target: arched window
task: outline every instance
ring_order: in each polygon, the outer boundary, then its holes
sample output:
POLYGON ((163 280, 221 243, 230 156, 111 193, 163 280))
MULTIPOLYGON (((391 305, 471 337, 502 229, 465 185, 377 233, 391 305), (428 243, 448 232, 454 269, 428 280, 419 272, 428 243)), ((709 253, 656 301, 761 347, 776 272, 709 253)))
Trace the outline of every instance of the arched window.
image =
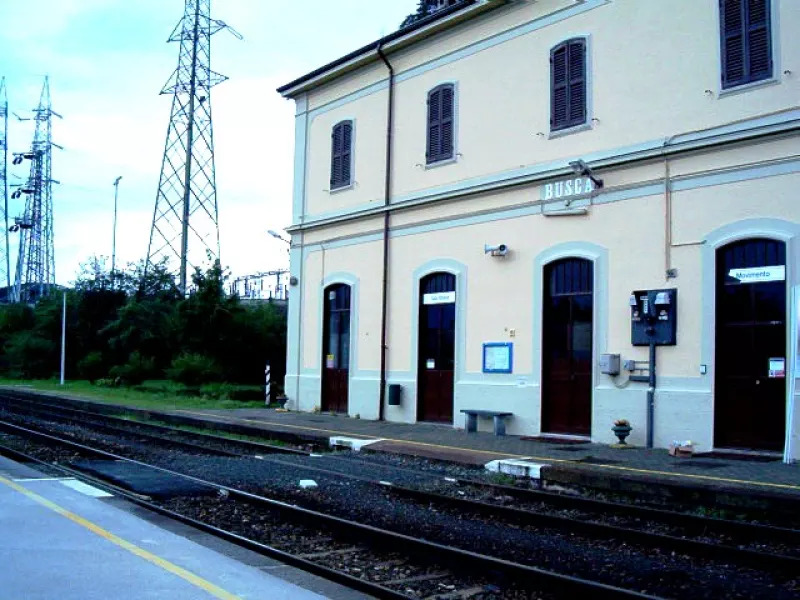
POLYGON ((550 58, 551 68, 551 131, 559 130, 581 125, 586 122, 587 112, 586 40, 582 38, 567 40, 552 49, 550 58))
POLYGON ((443 84, 430 91, 428 95, 427 142, 426 161, 429 164, 454 158, 454 84, 443 84))
POLYGON ((340 122, 333 127, 332 136, 331 167, 331 173, 330 182, 331 190, 348 186, 352 184, 352 166, 353 122, 349 120, 340 122))

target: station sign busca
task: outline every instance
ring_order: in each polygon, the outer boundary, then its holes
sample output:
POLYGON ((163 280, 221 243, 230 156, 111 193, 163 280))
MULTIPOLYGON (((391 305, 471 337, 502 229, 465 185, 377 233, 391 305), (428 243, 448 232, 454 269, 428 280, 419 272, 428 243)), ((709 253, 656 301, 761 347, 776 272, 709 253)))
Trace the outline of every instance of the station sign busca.
POLYGON ((587 195, 594 191, 595 187, 592 181, 589 177, 575 177, 569 179, 548 183, 540 187, 540 192, 541 200, 546 201, 550 200, 572 198, 587 195))

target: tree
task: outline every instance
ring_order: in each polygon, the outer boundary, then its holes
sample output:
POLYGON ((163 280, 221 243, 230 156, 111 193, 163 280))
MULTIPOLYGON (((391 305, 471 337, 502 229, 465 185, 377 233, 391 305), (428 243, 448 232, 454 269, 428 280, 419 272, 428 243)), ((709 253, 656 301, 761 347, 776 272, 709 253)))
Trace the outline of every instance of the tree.
POLYGON ((407 16, 401 24, 400 29, 407 27, 426 17, 432 13, 428 0, 419 0, 417 8, 415 12, 407 16))

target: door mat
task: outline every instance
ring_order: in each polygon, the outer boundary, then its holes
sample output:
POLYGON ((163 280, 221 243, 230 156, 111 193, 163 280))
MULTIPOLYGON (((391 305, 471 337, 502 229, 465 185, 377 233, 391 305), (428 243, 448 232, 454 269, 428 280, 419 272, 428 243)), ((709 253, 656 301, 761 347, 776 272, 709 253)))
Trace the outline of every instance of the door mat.
POLYGON ((762 463, 775 462, 781 461, 782 457, 778 456, 732 453, 721 451, 715 451, 701 454, 695 454, 696 457, 731 460, 762 463))
POLYGON ((546 436, 548 437, 540 436, 521 436, 520 440, 557 444, 587 444, 591 442, 588 440, 578 440, 570 438, 565 438, 546 436))
POLYGON ((135 493, 148 496, 152 498, 165 499, 180 496, 198 496, 213 495, 217 493, 216 488, 210 487, 186 478, 155 470, 139 464, 122 461, 94 460, 81 460, 71 463, 73 467, 135 493))

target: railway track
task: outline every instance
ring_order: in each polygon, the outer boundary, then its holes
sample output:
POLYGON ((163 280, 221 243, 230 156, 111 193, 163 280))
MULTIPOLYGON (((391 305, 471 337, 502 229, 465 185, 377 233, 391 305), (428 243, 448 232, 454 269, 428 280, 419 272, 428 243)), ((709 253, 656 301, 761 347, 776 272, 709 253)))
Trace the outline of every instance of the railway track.
POLYGON ((473 598, 477 599, 590 597, 595 598, 657 598, 652 596, 477 553, 343 519, 271 499, 207 480, 166 469, 0 420, 0 452, 16 460, 39 463, 113 491, 146 508, 199 528, 237 544, 379 598, 473 598), (86 459, 122 462, 172 478, 181 478, 208 489, 208 494, 164 498, 156 502, 65 465, 52 463, 53 446, 64 449, 71 464, 86 459), (268 544, 230 529, 254 531, 253 523, 273 544, 268 544), (47 460, 37 459, 31 445, 46 446, 47 460), (24 446, 27 451, 14 448, 15 442, 24 446), (207 516, 202 520, 193 517, 201 512, 207 516))
MULTIPOLYGON (((292 467, 360 481, 374 485, 382 485, 386 494, 434 507, 439 511, 449 510, 467 515, 505 522, 509 527, 530 526, 541 528, 553 528, 579 535, 612 538, 632 544, 648 545, 711 559, 731 561, 763 569, 797 573, 798 559, 790 553, 797 549, 798 531, 707 518, 627 505, 619 505, 582 498, 574 498, 504 486, 496 486, 474 481, 449 481, 450 495, 396 485, 387 486, 367 477, 343 473, 334 469, 288 463, 292 467), (466 494, 465 490, 491 495, 507 504, 509 497, 528 505, 534 500, 541 503, 543 498, 569 505, 568 510, 574 511, 576 503, 587 513, 589 507, 596 512, 603 511, 622 513, 629 519, 637 519, 640 529, 611 526, 587 520, 586 513, 574 519, 555 514, 549 514, 457 497, 456 494, 466 494), (648 532, 656 521, 686 528, 693 528, 708 538, 709 532, 724 533, 729 539, 708 542, 648 532), (775 544, 783 544, 784 553, 763 550, 774 550, 775 544), (751 547, 743 548, 736 545, 748 540, 751 547)), ((291 455, 264 457, 266 461, 282 462, 292 459, 299 459, 299 454, 291 455)), ((328 463, 349 462, 339 457, 325 457, 328 463)), ((327 556, 337 556, 345 548, 334 550, 332 555, 322 551, 327 556)), ((252 444, 247 442, 247 451, 253 450, 252 444)), ((48 411, 39 406, 40 415, 48 411)), ((225 443, 239 443, 224 438, 225 443)), ((126 422, 136 427, 139 422, 126 422)), ((61 418, 66 418, 62 410, 61 418)))
MULTIPOLYGON (((713 560, 730 561, 757 568, 800 572, 800 530, 712 518, 639 506, 498 485, 472 480, 445 480, 415 471, 423 483, 417 486, 387 484, 388 475, 370 477, 316 465, 298 464, 304 470, 383 486, 387 492, 404 498, 518 524, 558 529, 578 534, 617 538, 629 543, 658 547, 713 560)), ((275 453, 306 457, 309 453, 294 449, 226 438, 96 414, 42 403, 36 406, 10 401, 15 410, 43 418, 68 419, 104 431, 147 436, 150 441, 176 443, 175 435, 195 440, 178 442, 189 450, 221 452, 229 456, 267 455, 275 453)), ((353 463, 352 459, 326 457, 326 464, 353 463)), ((279 461, 288 466, 294 465, 272 456, 271 461, 279 461)))

